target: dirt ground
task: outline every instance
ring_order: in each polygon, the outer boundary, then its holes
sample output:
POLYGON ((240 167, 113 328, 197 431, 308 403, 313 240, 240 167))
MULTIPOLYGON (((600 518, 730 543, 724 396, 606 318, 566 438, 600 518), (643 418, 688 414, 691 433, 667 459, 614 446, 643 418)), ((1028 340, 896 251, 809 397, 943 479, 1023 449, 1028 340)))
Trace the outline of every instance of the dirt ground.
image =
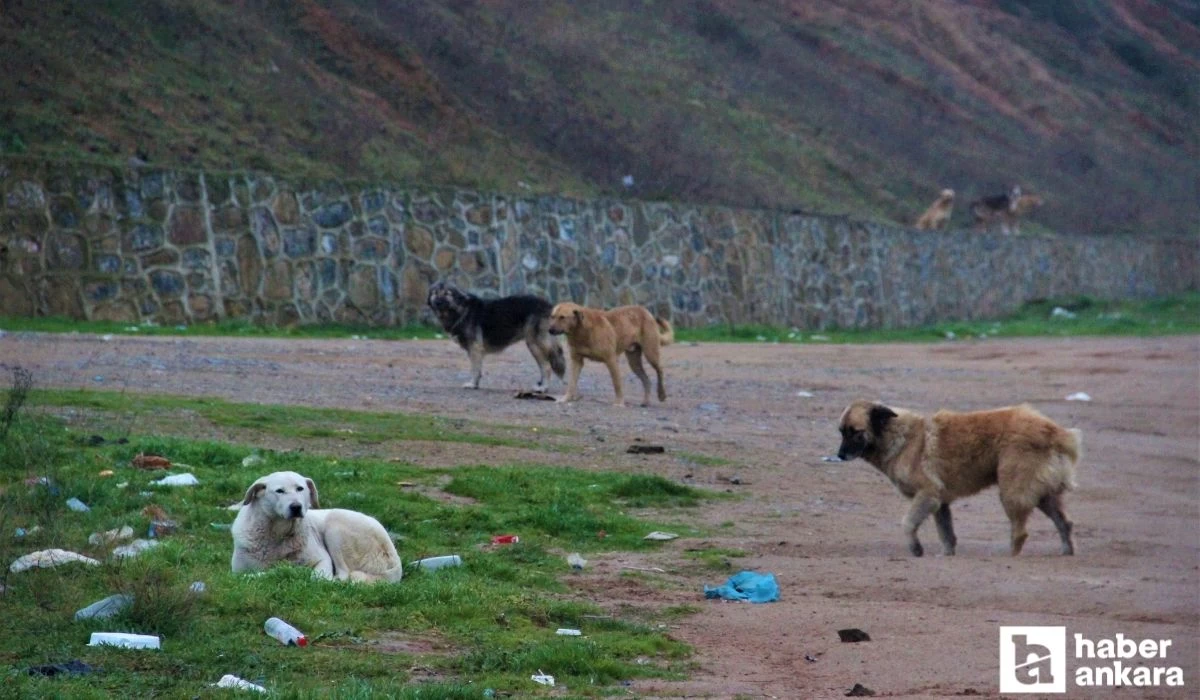
POLYGON ((707 503, 688 516, 713 535, 667 542, 658 555, 597 555, 585 575, 570 579, 576 593, 613 609, 694 605, 702 610, 671 623, 670 634, 695 646, 697 667, 689 682, 635 681, 631 691, 639 696, 838 698, 858 682, 889 698, 997 694, 999 625, 1066 625, 1068 635, 1172 639, 1165 665, 1183 667, 1185 689, 1072 691, 1068 697, 1195 697, 1200 678, 1200 337, 1138 339, 996 340, 877 346, 679 344, 665 350, 669 401, 647 408, 610 406, 611 386, 604 368, 589 363, 580 382, 584 400, 575 405, 513 400, 512 393, 536 380, 536 366, 522 347, 487 358, 482 391, 458 388, 468 377, 466 356, 449 342, 143 338, 9 333, 0 338, 0 363, 25 365, 43 385, 213 396, 239 401, 422 412, 530 427, 530 441, 554 440, 571 447, 567 452, 408 442, 393 449, 419 464, 441 465, 526 459, 586 468, 647 472, 744 496, 707 503), (927 412, 943 406, 965 411, 1029 401, 1055 420, 1084 431, 1085 456, 1066 508, 1076 523, 1078 556, 1061 558, 1052 524, 1035 512, 1024 555, 1008 557, 1008 526, 993 490, 956 504, 958 557, 942 557, 931 523, 921 528, 927 556, 908 557, 899 525, 907 504, 866 462, 824 463, 838 446, 837 418, 848 401, 861 396, 927 412), (689 566, 683 551, 700 547, 737 548, 749 553, 731 566, 775 572, 783 599, 767 606, 704 601, 699 584, 719 582, 725 574, 689 566), (624 450, 637 439, 667 447, 664 455, 628 456, 624 450), (840 644, 836 629, 865 629, 871 642, 840 644), (687 460, 688 453, 731 459, 730 465, 706 466, 687 460), (570 436, 546 436, 531 429, 546 426, 578 431, 570 436), (620 575, 628 564, 669 571, 620 575), (1090 393, 1091 402, 1066 402, 1068 393, 1090 393))

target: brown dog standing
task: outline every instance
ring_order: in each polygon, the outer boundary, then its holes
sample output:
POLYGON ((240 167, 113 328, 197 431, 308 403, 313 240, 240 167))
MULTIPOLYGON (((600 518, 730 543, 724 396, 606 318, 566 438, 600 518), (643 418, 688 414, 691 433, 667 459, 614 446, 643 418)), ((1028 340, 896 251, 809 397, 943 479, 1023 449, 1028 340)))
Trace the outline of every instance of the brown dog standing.
POLYGON ((592 309, 568 302, 556 305, 551 312, 549 331, 552 335, 566 335, 571 357, 571 362, 567 393, 559 401, 573 401, 578 399, 578 380, 585 359, 603 362, 608 367, 614 388, 616 405, 623 406, 623 382, 618 364, 619 355, 624 353, 632 370, 641 380, 644 390, 643 406, 649 405, 651 387, 649 378, 642 364, 643 355, 657 373, 659 401, 666 401, 663 371, 661 367, 660 348, 674 341, 673 329, 668 321, 656 318, 643 306, 624 306, 609 310, 592 309))
POLYGON ((1072 525, 1062 508, 1062 494, 1073 487, 1074 467, 1081 455, 1081 432, 1065 429, 1027 405, 967 413, 940 411, 928 418, 913 412, 859 399, 846 408, 839 423, 842 440, 838 455, 842 459, 862 458, 884 473, 912 504, 903 524, 913 556, 924 554, 916 532, 923 521, 932 513, 946 555, 953 555, 956 544, 949 503, 997 483, 1002 504, 1011 523, 1011 554, 1019 554, 1027 537, 1025 522, 1035 507, 1047 515, 1059 531, 1064 556, 1073 554, 1072 525))
POLYGON ((937 230, 943 228, 949 220, 955 199, 955 192, 951 189, 943 189, 936 201, 920 216, 914 227, 919 230, 937 230))

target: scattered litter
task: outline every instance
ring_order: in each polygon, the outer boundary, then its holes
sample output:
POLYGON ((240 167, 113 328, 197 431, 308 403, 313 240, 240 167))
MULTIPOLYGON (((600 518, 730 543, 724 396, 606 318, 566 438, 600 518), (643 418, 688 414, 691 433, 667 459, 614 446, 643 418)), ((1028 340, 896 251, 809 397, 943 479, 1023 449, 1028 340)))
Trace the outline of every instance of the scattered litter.
POLYGON ((90 512, 90 507, 76 497, 72 497, 65 502, 68 508, 76 512, 90 512))
POLYGON ((540 668, 538 674, 532 675, 531 678, 535 683, 552 687, 555 685, 555 680, 553 676, 544 674, 540 668))
POLYGON ((27 670, 29 675, 51 677, 62 675, 74 676, 77 675, 86 675, 92 673, 95 669, 89 665, 77 659, 65 663, 57 664, 50 664, 31 667, 27 670))
POLYGON ((811 392, 807 391, 798 391, 796 394, 797 397, 807 398, 811 398, 816 395, 811 392))
POLYGON ((556 631, 556 635, 563 636, 581 636, 581 631, 577 629, 565 628, 558 628, 556 631))
POLYGON ((264 632, 286 646, 291 646, 306 647, 308 643, 306 636, 296 628, 279 618, 273 617, 267 619, 264 625, 264 632))
POLYGON ((91 604, 77 611, 73 617, 77 621, 92 619, 104 619, 112 617, 133 604, 133 596, 125 594, 115 594, 91 604))
POLYGON ((151 482, 151 485, 166 486, 192 486, 199 485, 199 481, 192 473, 185 473, 176 475, 168 476, 156 481, 151 482))
POLYGON ((411 488, 417 485, 413 482, 405 481, 397 482, 397 486, 399 486, 402 488, 411 488))
POLYGON ((16 528, 14 532, 14 537, 20 538, 33 535, 42 530, 41 526, 36 526, 36 525, 30 528, 16 528))
POLYGON ((70 551, 59 549, 49 549, 34 552, 23 556, 14 561, 9 568, 10 572, 17 573, 32 568, 50 568, 69 563, 78 562, 93 566, 101 565, 99 561, 70 551))
POLYGON ((161 649, 161 642, 159 636, 112 632, 97 632, 91 634, 88 646, 113 646, 131 649, 161 649))
POLYGON ((863 684, 856 683, 851 690, 847 691, 844 695, 848 697, 858 697, 873 696, 875 695, 875 691, 862 685, 863 684))
POLYGON ((557 400, 554 396, 544 391, 533 391, 524 390, 516 392, 514 399, 540 400, 543 401, 553 401, 557 400))
POLYGON ((101 336, 101 340, 105 342, 109 342, 114 338, 113 334, 106 334, 101 336))
POLYGON ((432 557, 410 562, 409 566, 432 570, 447 567, 462 566, 462 558, 458 555, 447 555, 443 556, 432 557))
POLYGON ((53 482, 48 478, 50 477, 43 476, 39 477, 29 477, 24 480, 24 484, 31 487, 40 485, 51 486, 53 482))
POLYGON ((582 570, 588 562, 578 553, 573 553, 567 556, 567 562, 574 570, 582 570))
POLYGON ((847 461, 835 455, 832 456, 822 456, 821 459, 822 462, 835 463, 847 461))
POLYGON ((748 601, 752 603, 765 603, 779 600, 779 588, 773 573, 760 573, 752 571, 742 571, 730 577, 724 585, 715 587, 704 586, 704 593, 706 598, 718 598, 737 601, 748 601))
POLYGON ((112 477, 115 473, 113 470, 109 469, 107 470, 103 470, 98 473, 98 476, 102 478, 112 477))
POLYGON ((1052 309, 1051 315, 1050 313, 1051 318, 1055 318, 1074 319, 1078 317, 1076 313, 1062 307, 1057 306, 1052 309))
POLYGON ((171 468, 171 462, 167 458, 157 455, 151 454, 147 454, 139 452, 131 461, 131 466, 144 470, 165 470, 171 468))
POLYGON ((837 631, 840 641, 844 643, 855 643, 867 641, 871 641, 869 634, 862 630, 857 628, 848 628, 846 629, 841 629, 837 631))
POLYGON ((653 531, 645 536, 643 540, 660 541, 669 541, 679 537, 678 534, 659 531, 653 531))
POLYGON ((948 340, 953 340, 957 338, 957 335, 952 331, 947 330, 944 334, 944 337, 948 340))
POLYGON ((519 536, 515 535, 499 535, 492 537, 491 541, 493 545, 507 545, 519 543, 519 536))
POLYGON ((206 584, 202 581, 196 581, 191 583, 189 587, 189 592, 196 594, 200 594, 206 592, 206 584))
POLYGON ((124 526, 103 532, 93 533, 89 536, 88 541, 90 545, 97 546, 104 544, 108 544, 132 538, 134 533, 133 528, 129 526, 124 526))
POLYGON ((129 483, 127 482, 121 482, 116 484, 116 488, 120 489, 124 489, 128 487, 129 483))
POLYGON ((729 476, 719 475, 715 478, 719 481, 725 482, 734 485, 740 485, 744 483, 739 476, 729 476))
POLYGON ((146 550, 151 549, 161 544, 159 540, 137 539, 129 544, 114 548, 112 552, 113 556, 119 558, 131 558, 139 555, 146 550))
POLYGON ((259 466, 264 462, 263 458, 258 454, 252 454, 242 459, 242 467, 248 467, 259 466))
POLYGON ((812 655, 805 654, 804 659, 805 661, 810 663, 814 663, 818 661, 818 659, 812 655))
POLYGON ((222 688, 227 688, 267 693, 266 688, 247 681, 231 674, 225 674, 215 685, 215 687, 222 688))
POLYGON ((156 538, 171 535, 178 529, 178 524, 175 520, 168 519, 164 520, 154 520, 149 524, 147 536, 150 538, 156 538))
POLYGON ((145 498, 149 498, 155 496, 155 493, 150 491, 140 491, 138 495, 145 498))
POLYGON ((141 514, 152 520, 166 520, 170 517, 166 511, 162 507, 155 504, 151 504, 144 507, 141 514))
POLYGON ((1065 400, 1070 401, 1078 401, 1089 402, 1093 399, 1090 395, 1084 392, 1076 392, 1065 397, 1065 400))

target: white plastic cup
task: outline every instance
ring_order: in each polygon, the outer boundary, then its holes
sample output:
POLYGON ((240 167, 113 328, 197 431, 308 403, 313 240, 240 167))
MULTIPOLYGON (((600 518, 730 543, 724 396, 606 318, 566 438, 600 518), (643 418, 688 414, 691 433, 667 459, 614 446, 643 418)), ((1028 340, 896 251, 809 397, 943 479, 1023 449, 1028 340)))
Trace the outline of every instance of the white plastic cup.
POLYGON ((279 618, 271 617, 264 624, 264 631, 270 636, 274 638, 284 645, 291 646, 306 647, 308 642, 307 638, 301 631, 279 618))
POLYGON ((462 566, 462 558, 458 555, 448 555, 426 558, 410 563, 410 566, 431 570, 445 567, 462 566))
POLYGON ((132 649, 161 649, 160 637, 152 635, 143 635, 127 633, 105 632, 97 632, 91 634, 89 646, 99 646, 106 645, 132 649))

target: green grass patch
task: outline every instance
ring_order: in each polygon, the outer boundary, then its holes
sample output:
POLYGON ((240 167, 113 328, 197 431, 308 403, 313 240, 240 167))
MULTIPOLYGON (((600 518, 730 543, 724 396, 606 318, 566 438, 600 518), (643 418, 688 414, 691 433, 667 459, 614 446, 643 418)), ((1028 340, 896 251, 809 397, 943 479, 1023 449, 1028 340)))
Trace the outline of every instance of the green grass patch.
POLYGON ((734 464, 734 461, 721 457, 713 456, 690 452, 682 451, 675 454, 682 461, 700 466, 711 467, 729 466, 734 464))
POLYGON ((358 411, 339 409, 238 403, 209 398, 195 399, 179 396, 83 390, 33 390, 34 401, 47 406, 84 408, 123 417, 131 425, 139 416, 172 413, 197 416, 219 427, 242 429, 285 437, 302 438, 332 438, 363 444, 413 440, 533 448, 543 445, 541 438, 569 433, 560 429, 539 428, 536 432, 524 427, 482 423, 461 419, 418 414, 358 411))
MULTIPOLYGON (((68 425, 52 414, 70 406, 86 418, 89 410, 139 406, 142 411, 176 407, 205 415, 217 409, 241 417, 238 405, 164 397, 124 397, 94 392, 32 392, 28 405, 15 414, 0 448, 0 582, 6 587, 0 605, 9 633, 0 640, 0 668, 14 697, 208 696, 208 686, 228 672, 266 685, 283 697, 477 698, 485 687, 520 697, 550 693, 528 679, 540 669, 555 676, 574 695, 604 695, 619 681, 639 677, 682 677, 690 649, 641 621, 597 617, 599 607, 567 597, 562 578, 571 574, 563 553, 661 548, 640 538, 655 528, 696 534, 670 515, 705 498, 700 492, 657 477, 521 464, 434 470, 370 459, 350 459, 308 451, 272 452, 255 447, 167 435, 128 435, 128 443, 86 447, 93 425, 68 425), (463 556, 464 566, 430 572, 409 568, 402 583, 364 586, 314 580, 307 570, 284 565, 257 576, 234 576, 229 569, 231 512, 224 507, 240 498, 256 477, 274 470, 295 470, 316 480, 323 507, 344 507, 370 513, 396 535, 403 560, 453 553, 463 556), (152 504, 163 508, 180 526, 157 547, 132 560, 112 560, 105 545, 89 545, 88 534, 129 524, 143 538, 151 520, 142 510, 152 504), (100 559, 104 564, 7 573, 8 564, 23 553, 56 546, 100 559), (200 486, 174 489, 149 485, 163 473, 134 470, 128 463, 139 452, 163 454, 198 477, 200 486), (90 631, 160 633, 162 651, 125 651, 85 646, 90 631), (117 591, 135 595, 135 605, 109 622, 74 622, 73 611, 117 591), (307 649, 285 648, 260 631, 269 616, 279 616, 306 632, 312 642, 307 649), (83 677, 46 679, 27 676, 25 667, 79 659, 103 671, 83 677), (424 494, 444 483, 445 491, 474 500, 450 504, 424 494), (486 546, 494 534, 520 534, 520 544, 499 548, 486 546), (64 503, 73 496, 90 505, 90 513, 71 512, 64 503), (583 638, 555 636, 558 626, 582 629, 583 638), (256 452, 265 457, 262 465, 244 468, 241 459, 256 452), (655 508, 647 520, 628 514, 634 508, 655 508), (202 580, 208 589, 196 596, 187 587, 202 580), (51 483, 29 486, 24 480, 42 475, 51 483), (418 483, 419 489, 402 488, 397 481, 418 483)), ((271 427, 289 416, 282 408, 246 407, 265 410, 271 427)), ((302 411, 291 420, 318 420, 302 411)))
POLYGON ((737 325, 675 330, 677 339, 682 342, 743 342, 852 344, 934 342, 946 340, 992 337, 1155 336, 1200 333, 1200 293, 1192 292, 1174 297, 1143 300, 1101 301, 1086 296, 1030 302, 1015 313, 1002 319, 946 322, 915 328, 885 329, 843 329, 809 330, 762 325, 737 325), (1051 315, 1057 306, 1076 315, 1072 318, 1051 315))
POLYGON ((175 336, 270 337, 326 339, 384 339, 388 340, 439 339, 446 337, 440 328, 419 324, 411 324, 395 327, 385 327, 332 324, 293 326, 280 326, 256 324, 244 319, 235 319, 193 324, 161 325, 154 323, 135 324, 104 321, 82 321, 53 316, 32 318, 20 317, 0 317, 0 329, 7 331, 70 332, 122 335, 175 336))
MULTIPOLYGON (((681 342, 863 343, 935 342, 949 338, 1008 337, 1135 336, 1155 336, 1200 333, 1200 291, 1177 296, 1144 300, 1103 301, 1084 296, 1031 302, 1012 315, 999 319, 945 322, 914 328, 878 329, 801 329, 768 325, 740 324, 676 329, 676 339, 681 342), (1077 314, 1073 319, 1050 316, 1056 306, 1077 314)), ((324 325, 289 327, 260 326, 238 320, 207 324, 171 326, 121 324, 106 322, 77 321, 54 317, 25 318, 0 317, 0 331, 77 332, 104 334, 282 337, 404 340, 445 338, 439 329, 418 325, 389 328, 324 325)))

